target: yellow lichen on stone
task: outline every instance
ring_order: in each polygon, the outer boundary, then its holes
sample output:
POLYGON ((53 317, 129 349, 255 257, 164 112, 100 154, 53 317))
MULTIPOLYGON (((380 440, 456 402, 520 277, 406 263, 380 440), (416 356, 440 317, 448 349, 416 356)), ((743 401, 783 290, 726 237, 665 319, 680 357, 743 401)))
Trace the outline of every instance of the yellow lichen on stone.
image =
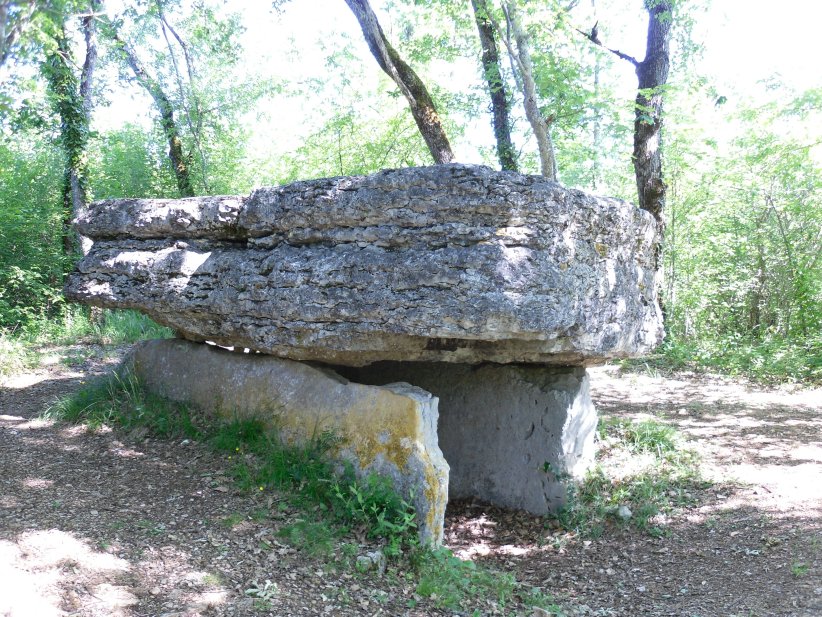
POLYGON ((448 466, 437 443, 437 399, 427 392, 406 384, 394 384, 382 387, 364 385, 346 381, 330 371, 278 358, 232 353, 207 346, 176 340, 145 343, 136 349, 131 360, 133 369, 151 390, 173 399, 190 403, 228 418, 255 418, 263 421, 284 440, 290 443, 307 442, 329 433, 339 438, 331 454, 338 459, 353 463, 357 474, 375 473, 391 477, 397 490, 415 505, 421 541, 440 543, 448 488, 448 466))

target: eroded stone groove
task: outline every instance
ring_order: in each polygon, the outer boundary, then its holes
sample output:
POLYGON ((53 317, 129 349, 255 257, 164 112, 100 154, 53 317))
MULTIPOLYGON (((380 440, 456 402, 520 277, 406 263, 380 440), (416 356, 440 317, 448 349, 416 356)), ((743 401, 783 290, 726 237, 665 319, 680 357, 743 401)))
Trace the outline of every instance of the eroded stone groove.
POLYGON ((79 232, 95 240, 93 248, 67 281, 66 294, 71 299, 99 306, 140 309, 190 340, 244 347, 283 357, 359 367, 379 360, 561 364, 580 365, 645 353, 659 342, 662 332, 652 261, 657 238, 653 218, 630 204, 561 187, 542 178, 463 165, 382 171, 371 176, 322 179, 254 191, 249 197, 214 197, 179 200, 118 200, 95 203, 78 221, 79 232))

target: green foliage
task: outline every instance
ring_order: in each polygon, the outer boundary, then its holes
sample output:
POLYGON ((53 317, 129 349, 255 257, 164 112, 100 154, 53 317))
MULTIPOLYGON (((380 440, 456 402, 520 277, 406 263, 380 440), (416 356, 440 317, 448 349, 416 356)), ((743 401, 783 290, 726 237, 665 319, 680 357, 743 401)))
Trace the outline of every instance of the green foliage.
POLYGON ((410 114, 403 112, 387 120, 377 131, 371 122, 359 120, 353 109, 346 112, 338 112, 317 132, 309 137, 304 144, 281 162, 281 178, 284 183, 291 182, 301 178, 365 174, 372 173, 384 168, 392 168, 429 164, 430 157, 410 114))
POLYGON ((333 489, 335 506, 347 524, 364 526, 370 538, 384 538, 388 541, 384 551, 387 556, 394 557, 400 554, 404 544, 415 544, 411 534, 416 532, 415 512, 408 502, 398 494, 389 478, 372 474, 359 481, 354 480, 351 470, 347 470, 342 479, 334 483, 333 489))
POLYGON ((693 501, 695 492, 707 485, 700 475, 696 453, 682 447, 679 437, 673 427, 654 420, 636 422, 620 419, 600 420, 598 431, 601 444, 598 454, 598 463, 586 476, 582 482, 570 489, 567 506, 557 515, 557 519, 564 528, 584 535, 596 537, 602 534, 608 525, 629 525, 653 535, 665 534, 664 526, 655 518, 693 501), (627 506, 631 511, 631 517, 623 521, 618 512, 619 506, 627 506), (631 471, 618 475, 614 474, 617 469, 631 471))
MULTIPOLYGON (((701 340, 694 338, 682 340, 670 336, 654 356, 646 359, 641 362, 667 370, 708 370, 729 375, 746 377, 762 383, 803 382, 811 384, 822 382, 822 336, 818 335, 796 341, 772 335, 760 339, 731 335, 724 337, 706 337, 701 340)), ((638 364, 632 361, 629 365, 638 364)))
POLYGON ((11 134, 3 132, 0 142, 0 237, 0 328, 15 329, 33 320, 59 312, 64 304, 59 288, 67 263, 61 251, 61 211, 59 207, 62 175, 59 153, 40 141, 35 130, 21 130, 11 139, 11 134))
POLYGON ((126 124, 120 128, 96 136, 90 146, 90 184, 97 199, 140 197, 177 197, 177 189, 174 177, 167 163, 166 144, 162 143, 156 133, 147 131, 133 124, 126 124))
POLYGON ((820 114, 811 91, 788 101, 782 98, 763 106, 716 107, 706 96, 704 113, 736 128, 735 132, 721 137, 693 133, 675 136, 670 151, 675 162, 668 218, 665 300, 669 341, 663 349, 667 362, 707 367, 764 380, 819 379, 822 326, 822 166, 813 140, 819 138, 820 114))
MULTIPOLYGON (((518 603, 527 607, 538 607, 548 614, 559 616, 563 615, 561 608, 554 602, 551 596, 536 588, 529 588, 517 582, 513 575, 496 571, 470 561, 460 559, 447 548, 430 549, 420 548, 410 556, 412 568, 420 574, 415 591, 420 596, 430 599, 436 607, 465 614, 480 615, 490 610, 495 614, 501 611, 504 615, 505 607, 518 603), (476 605, 483 606, 482 612, 478 609, 468 612, 476 605)), ((417 604, 413 599, 408 606, 417 604)))
POLYGON ((239 419, 222 426, 210 438, 211 446, 241 458, 231 471, 241 489, 253 491, 268 487, 291 491, 294 501, 307 510, 316 508, 337 525, 339 534, 349 527, 362 527, 370 538, 386 540, 385 554, 397 556, 405 545, 415 545, 416 527, 414 508, 397 493, 390 479, 373 474, 357 479, 349 465, 341 473, 330 457, 331 451, 339 445, 339 439, 331 433, 320 434, 306 444, 289 444, 276 439, 260 421, 239 419))

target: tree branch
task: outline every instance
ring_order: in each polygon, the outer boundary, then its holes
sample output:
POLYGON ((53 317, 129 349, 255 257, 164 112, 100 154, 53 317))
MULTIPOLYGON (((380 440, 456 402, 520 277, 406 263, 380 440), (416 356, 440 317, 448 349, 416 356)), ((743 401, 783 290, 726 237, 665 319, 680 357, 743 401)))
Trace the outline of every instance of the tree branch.
POLYGON ((636 68, 639 66, 640 62, 635 58, 618 50, 608 47, 602 43, 598 37, 597 24, 595 24, 590 33, 581 30, 577 28, 574 29, 581 34, 587 39, 596 45, 612 53, 621 59, 629 62, 636 68))

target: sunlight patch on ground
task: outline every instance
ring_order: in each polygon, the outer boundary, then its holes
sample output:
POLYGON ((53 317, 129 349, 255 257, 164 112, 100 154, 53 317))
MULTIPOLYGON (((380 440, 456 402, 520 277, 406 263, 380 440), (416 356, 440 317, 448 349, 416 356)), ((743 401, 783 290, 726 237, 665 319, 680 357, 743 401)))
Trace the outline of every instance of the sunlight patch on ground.
POLYGON ((127 562, 113 555, 92 550, 84 541, 75 538, 72 534, 55 529, 41 531, 27 532, 20 535, 16 545, 21 549, 27 566, 34 568, 54 567, 68 561, 83 569, 98 571, 109 570, 117 570, 124 571, 128 569, 127 562))
MULTIPOLYGON (((61 589, 69 570, 73 573, 80 571, 91 573, 124 572, 129 568, 127 562, 113 555, 92 550, 85 542, 68 533, 54 529, 22 533, 16 543, 0 540, 0 614, 4 617, 42 617, 61 616, 66 614, 62 609, 65 599, 61 589)), ((124 605, 127 592, 111 585, 98 585, 94 595, 104 615, 118 615, 117 608, 124 605)))
POLYGON ((54 421, 37 419, 26 421, 22 417, 16 416, 0 415, 0 423, 7 422, 14 422, 13 430, 36 430, 50 427, 54 421))
POLYGON ((21 482, 25 487, 35 489, 44 489, 53 486, 54 482, 50 480, 42 478, 29 477, 22 480, 21 482))

